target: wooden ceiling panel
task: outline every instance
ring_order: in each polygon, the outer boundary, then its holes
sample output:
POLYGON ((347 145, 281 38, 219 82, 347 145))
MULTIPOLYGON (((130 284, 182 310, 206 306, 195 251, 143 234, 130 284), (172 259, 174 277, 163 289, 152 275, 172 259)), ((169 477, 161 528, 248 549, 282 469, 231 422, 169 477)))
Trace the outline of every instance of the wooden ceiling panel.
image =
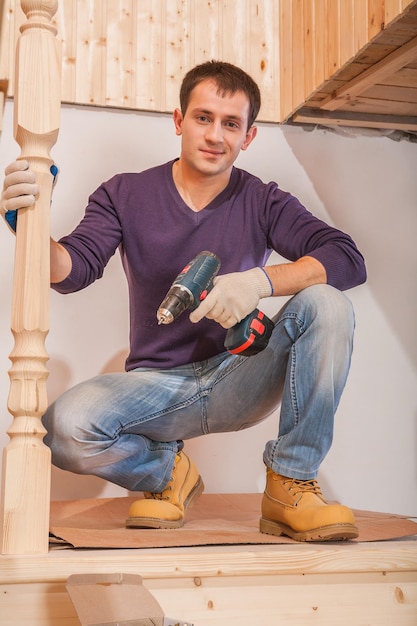
POLYGON ((411 9, 378 35, 347 64, 343 67, 328 81, 319 87, 299 108, 292 116, 293 122, 366 126, 408 130, 413 132, 417 131, 417 3, 411 9), (375 118, 378 122, 372 124, 372 114, 375 118))

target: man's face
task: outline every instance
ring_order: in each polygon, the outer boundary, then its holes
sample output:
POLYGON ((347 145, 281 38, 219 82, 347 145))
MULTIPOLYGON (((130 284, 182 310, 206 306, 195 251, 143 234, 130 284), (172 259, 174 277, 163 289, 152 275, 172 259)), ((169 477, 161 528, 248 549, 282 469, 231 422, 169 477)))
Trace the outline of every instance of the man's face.
POLYGON ((213 176, 229 172, 240 151, 246 149, 256 135, 256 127, 247 128, 249 108, 249 101, 246 95, 239 91, 234 94, 218 95, 217 86, 213 80, 203 80, 192 91, 186 112, 184 116, 177 108, 174 113, 174 119, 177 135, 181 135, 182 139, 181 160, 190 168, 202 175, 213 176))

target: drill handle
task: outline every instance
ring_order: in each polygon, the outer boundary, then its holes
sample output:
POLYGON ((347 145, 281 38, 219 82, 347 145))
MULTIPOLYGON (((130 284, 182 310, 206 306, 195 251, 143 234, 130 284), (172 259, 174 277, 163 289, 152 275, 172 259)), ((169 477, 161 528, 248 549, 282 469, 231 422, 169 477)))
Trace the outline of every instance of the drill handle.
POLYGON ((220 262, 218 258, 214 253, 203 251, 196 256, 182 271, 177 277, 172 286, 180 285, 190 291, 192 295, 192 301, 189 308, 193 310, 198 307, 200 303, 212 289, 214 279, 218 272, 220 267, 220 262))

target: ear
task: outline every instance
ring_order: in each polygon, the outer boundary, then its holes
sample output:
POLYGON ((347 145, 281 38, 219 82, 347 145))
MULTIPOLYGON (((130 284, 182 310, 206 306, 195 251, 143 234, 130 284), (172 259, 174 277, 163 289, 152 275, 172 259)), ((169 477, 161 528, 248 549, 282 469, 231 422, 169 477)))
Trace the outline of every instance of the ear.
POLYGON ((241 150, 246 150, 250 144, 254 139, 256 136, 257 132, 257 128, 256 126, 252 126, 248 130, 244 141, 242 145, 241 150))
POLYGON ((180 109, 176 108, 173 113, 173 119, 175 127, 176 133, 179 137, 182 133, 182 127, 183 117, 181 112, 180 109))

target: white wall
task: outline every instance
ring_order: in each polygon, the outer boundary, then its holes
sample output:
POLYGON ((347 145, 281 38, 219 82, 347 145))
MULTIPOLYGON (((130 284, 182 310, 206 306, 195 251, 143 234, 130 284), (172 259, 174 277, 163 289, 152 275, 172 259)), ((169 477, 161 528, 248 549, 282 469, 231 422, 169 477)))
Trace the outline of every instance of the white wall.
MULTIPOLYGON (((416 299, 417 233, 417 144, 380 137, 348 137, 326 131, 305 132, 302 128, 261 125, 255 141, 237 163, 268 181, 272 179, 301 199, 312 212, 351 234, 366 257, 369 275, 368 283, 347 293, 355 305, 357 324, 355 348, 350 377, 337 414, 334 446, 321 468, 320 479, 325 495, 354 507, 417 516, 416 427, 417 385, 416 299)), ((139 170, 178 156, 179 145, 170 116, 63 107, 59 141, 52 152, 61 172, 54 194, 52 213, 52 235, 57 237, 69 231, 81 218, 89 192, 116 172, 139 170)), ((127 291, 118 256, 112 259, 103 278, 84 292, 67 296, 51 293, 51 329, 47 339, 50 401, 73 384, 105 370, 121 368, 127 344, 127 291)), ((264 490, 263 448, 265 440, 276 437, 278 415, 252 429, 234 434, 214 435, 190 441, 186 448, 196 461, 205 481, 207 492, 251 492, 264 490)), ((9 355, 11 351, 10 316, 14 238, 4 226, 0 230, 0 278, 1 282, 0 317, 0 445, 9 442, 5 431, 12 421, 7 409, 9 355)), ((123 496, 127 491, 93 477, 79 476, 53 469, 52 499, 123 496)), ((12 104, 7 102, 0 148, 0 172, 20 152, 12 137, 12 104)), ((277 302, 263 301, 262 308, 271 314, 277 307, 277 302)))

